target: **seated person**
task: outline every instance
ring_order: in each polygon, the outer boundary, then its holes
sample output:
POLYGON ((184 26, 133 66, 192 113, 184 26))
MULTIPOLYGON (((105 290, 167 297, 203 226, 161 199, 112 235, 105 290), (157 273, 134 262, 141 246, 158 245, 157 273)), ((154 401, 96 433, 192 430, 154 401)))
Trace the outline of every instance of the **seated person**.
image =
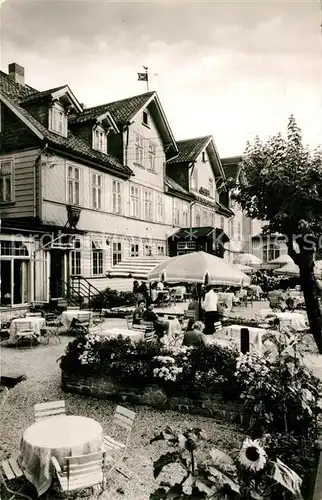
POLYGON ((153 310, 154 306, 153 304, 150 304, 146 310, 144 312, 142 317, 143 321, 152 322, 153 322, 155 330, 156 333, 159 338, 163 337, 166 332, 166 327, 159 319, 157 315, 153 310))
POLYGON ((203 335, 204 324, 200 321, 193 322, 190 320, 188 324, 187 329, 184 335, 183 344, 181 345, 188 346, 199 346, 204 344, 203 335))
POLYGON ((145 310, 145 301, 140 301, 138 304, 137 308, 134 310, 133 317, 133 324, 140 324, 141 320, 143 319, 143 315, 145 310))

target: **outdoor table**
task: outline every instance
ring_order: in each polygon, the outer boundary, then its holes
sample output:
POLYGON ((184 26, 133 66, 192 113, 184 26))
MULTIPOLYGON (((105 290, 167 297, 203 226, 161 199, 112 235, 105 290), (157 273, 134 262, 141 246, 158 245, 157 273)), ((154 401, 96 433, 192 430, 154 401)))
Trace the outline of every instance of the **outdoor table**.
POLYGON ((92 329, 90 333, 103 336, 116 338, 120 335, 124 338, 130 338, 133 342, 137 342, 141 340, 144 340, 144 330, 134 330, 123 328, 103 328, 102 330, 98 329, 94 331, 94 329, 92 329))
POLYGON ((302 331, 307 329, 307 327, 304 315, 302 313, 292 312, 277 312, 273 314, 280 320, 280 325, 281 327, 286 326, 291 323, 292 328, 293 328, 297 331, 302 331))
POLYGON ((69 309, 67 310, 62 312, 61 316, 61 320, 63 324, 68 329, 71 323, 74 318, 80 320, 81 322, 83 318, 88 318, 88 316, 92 317, 92 312, 78 309, 69 309))
POLYGON ((66 416, 64 415, 41 420, 31 425, 24 433, 20 444, 21 463, 25 476, 35 487, 39 496, 46 492, 51 485, 53 470, 51 462, 52 455, 57 459, 61 466, 65 465, 64 461, 65 457, 74 456, 93 453, 99 451, 103 445, 103 430, 100 424, 94 420, 89 418, 78 416, 66 416))
POLYGON ((10 332, 9 343, 15 343, 18 332, 22 330, 32 330, 38 338, 41 334, 41 330, 45 325, 45 319, 41 317, 27 317, 25 318, 18 318, 11 321, 10 328, 10 332))
MULTIPOLYGON (((262 336, 267 333, 267 330, 263 328, 253 327, 242 325, 230 325, 230 326, 223 328, 223 332, 226 338, 231 338, 236 344, 239 350, 240 348, 240 337, 242 328, 247 328, 249 332, 250 351, 255 350, 262 352, 262 336)), ((220 335, 215 334, 214 336, 220 337, 220 335)))

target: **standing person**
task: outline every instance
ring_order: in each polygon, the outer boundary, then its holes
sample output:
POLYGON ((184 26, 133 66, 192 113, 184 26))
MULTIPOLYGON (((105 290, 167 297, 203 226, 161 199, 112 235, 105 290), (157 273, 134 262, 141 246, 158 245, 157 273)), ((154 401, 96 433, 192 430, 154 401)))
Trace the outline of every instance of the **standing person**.
POLYGON ((147 305, 149 305, 151 302, 151 298, 150 298, 147 286, 145 282, 142 282, 139 288, 139 292, 143 295, 143 297, 147 305))
POLYGON ((214 334, 215 330, 214 323, 218 320, 219 316, 218 311, 218 296, 215 292, 213 288, 207 287, 204 301, 205 321, 205 326, 204 335, 210 335, 214 334))

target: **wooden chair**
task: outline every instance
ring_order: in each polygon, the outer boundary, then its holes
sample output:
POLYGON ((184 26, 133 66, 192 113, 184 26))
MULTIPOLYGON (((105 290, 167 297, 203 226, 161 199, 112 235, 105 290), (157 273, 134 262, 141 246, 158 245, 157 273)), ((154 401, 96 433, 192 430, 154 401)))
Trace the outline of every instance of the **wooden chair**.
POLYGON ((66 415, 65 400, 60 400, 62 401, 58 401, 43 403, 35 404, 34 407, 35 421, 37 422, 43 419, 62 415, 66 415))
POLYGON ((144 327, 145 327, 146 331, 153 331, 154 329, 154 323, 150 321, 146 321, 142 320, 140 324, 144 327))
MULTIPOLYGON (((115 429, 123 434, 123 439, 119 440, 109 435, 104 435, 104 451, 110 454, 116 451, 118 454, 111 468, 109 469, 108 474, 109 474, 115 469, 129 479, 129 476, 120 469, 120 467, 122 462, 130 440, 133 424, 135 417, 135 412, 128 409, 119 405, 118 405, 115 410, 113 417, 112 424, 115 429)), ((111 455, 109 457, 113 459, 111 455)))
POLYGON ((29 499, 27 500, 32 500, 31 497, 21 492, 22 488, 17 491, 12 490, 7 484, 7 482, 19 479, 23 477, 24 475, 17 458, 12 457, 8 459, 3 461, 2 461, 1 465, 2 469, 0 472, 1 480, 7 492, 12 495, 8 500, 12 500, 19 497, 29 499))
POLYGON ((105 487, 104 469, 105 455, 104 451, 94 453, 85 455, 66 457, 66 466, 61 468, 56 458, 52 456, 51 460, 54 467, 62 490, 67 496, 69 499, 69 492, 88 488, 92 489, 94 496, 94 486, 100 485, 103 491, 105 487))
POLYGON ((145 342, 153 342, 157 340, 157 338, 154 331, 145 331, 144 338, 145 342))

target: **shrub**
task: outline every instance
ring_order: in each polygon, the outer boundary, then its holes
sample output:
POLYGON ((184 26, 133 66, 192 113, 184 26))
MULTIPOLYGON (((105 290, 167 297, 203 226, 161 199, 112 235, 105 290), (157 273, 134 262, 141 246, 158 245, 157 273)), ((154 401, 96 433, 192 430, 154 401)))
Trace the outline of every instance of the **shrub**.
POLYGON ((106 288, 105 290, 97 294, 92 297, 89 303, 90 308, 98 310, 103 309, 109 309, 117 307, 127 306, 131 306, 136 304, 136 296, 131 292, 119 292, 110 288, 106 288))

